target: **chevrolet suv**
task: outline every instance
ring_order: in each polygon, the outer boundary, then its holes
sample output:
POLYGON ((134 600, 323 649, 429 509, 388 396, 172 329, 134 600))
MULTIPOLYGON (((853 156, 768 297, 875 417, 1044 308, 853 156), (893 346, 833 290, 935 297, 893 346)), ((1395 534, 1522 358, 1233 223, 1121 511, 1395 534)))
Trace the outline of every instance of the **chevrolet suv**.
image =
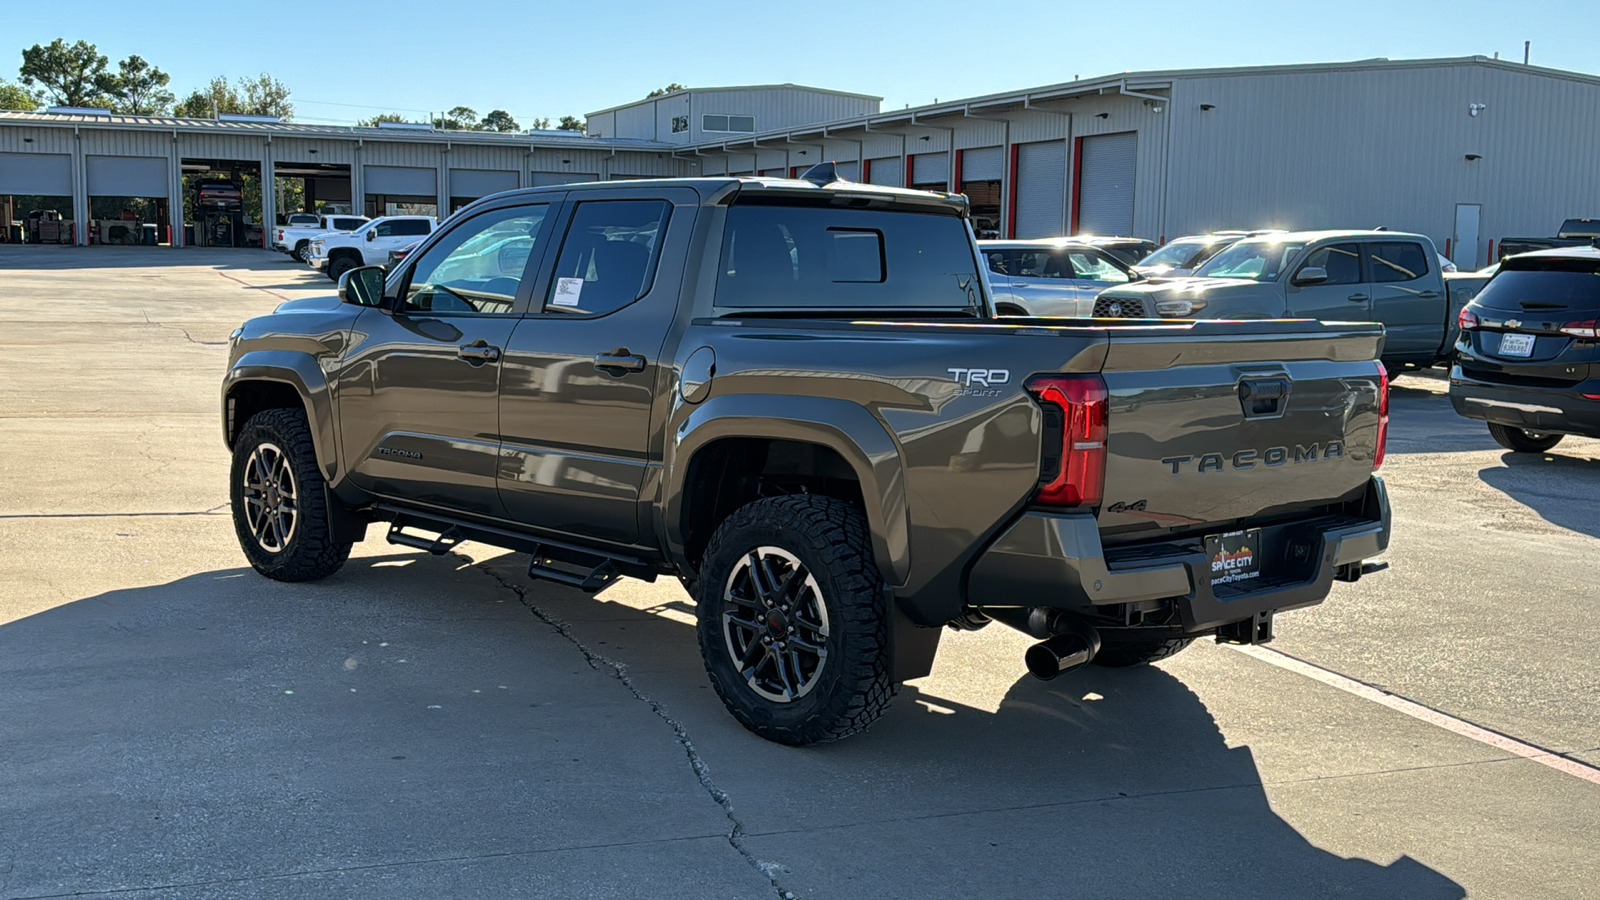
POLYGON ((1451 401, 1459 415, 1485 420, 1494 439, 1512 452, 1543 452, 1555 446, 1567 434, 1600 438, 1600 250, 1593 248, 1564 248, 1529 253, 1504 259, 1494 277, 1460 313, 1460 328, 1450 386, 1451 401))

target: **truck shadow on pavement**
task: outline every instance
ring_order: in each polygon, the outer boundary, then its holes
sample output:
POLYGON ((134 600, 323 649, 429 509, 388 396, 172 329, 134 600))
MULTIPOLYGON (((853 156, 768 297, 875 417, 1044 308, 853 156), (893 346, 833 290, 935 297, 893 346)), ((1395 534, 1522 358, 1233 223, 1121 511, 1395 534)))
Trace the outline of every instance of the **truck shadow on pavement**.
POLYGON ((397 895, 525 896, 538 883, 548 896, 773 896, 754 859, 768 865, 774 884, 804 896, 1149 896, 1462 898, 1456 882, 1406 856, 1384 865, 1319 849, 1271 809, 1250 748, 1228 746, 1210 712, 1180 680, 1160 669, 1090 670, 1050 683, 1019 679, 992 713, 905 687, 890 714, 864 736, 805 750, 769 744, 739 728, 706 685, 689 625, 523 579, 526 602, 483 568, 404 554, 353 560, 342 573, 318 585, 276 585, 245 569, 206 572, 166 584, 105 592, 0 627, 0 836, 0 896, 180 886, 160 896, 204 896, 221 880, 251 881, 260 896, 303 896, 313 878, 337 871, 340 896, 396 896, 395 872, 412 873, 397 895), (563 868, 569 855, 622 847, 625 857, 563 868), (452 859, 450 880, 428 881, 426 865, 452 859), (640 847, 657 849, 642 881, 640 847), (743 857, 722 836, 737 826, 743 857), (711 788, 726 793, 731 812, 717 805, 711 788))
POLYGON ((1501 458, 1504 467, 1485 467, 1477 473, 1484 483, 1527 506, 1551 524, 1586 535, 1600 537, 1600 513, 1593 501, 1600 493, 1600 458, 1563 455, 1564 446, 1559 446, 1542 454, 1505 452, 1501 458))

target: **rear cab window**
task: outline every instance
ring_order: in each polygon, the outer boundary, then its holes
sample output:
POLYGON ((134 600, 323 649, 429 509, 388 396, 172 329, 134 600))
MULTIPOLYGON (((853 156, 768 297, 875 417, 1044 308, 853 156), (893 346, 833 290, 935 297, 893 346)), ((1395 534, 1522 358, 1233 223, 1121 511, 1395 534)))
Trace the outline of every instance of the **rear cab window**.
MULTIPOLYGON (((714 302, 719 310, 906 310, 972 315, 983 309, 983 282, 965 219, 950 214, 879 208, 863 208, 779 198, 762 198, 754 202, 737 202, 729 208, 723 236, 714 302)), ((1012 251, 992 251, 988 262, 1012 268, 1022 260, 1008 257, 1012 251)))
POLYGON ((1419 243, 1402 241, 1389 242, 1375 242, 1367 244, 1370 278, 1372 283, 1389 283, 1411 281, 1424 277, 1431 271, 1427 252, 1419 243))

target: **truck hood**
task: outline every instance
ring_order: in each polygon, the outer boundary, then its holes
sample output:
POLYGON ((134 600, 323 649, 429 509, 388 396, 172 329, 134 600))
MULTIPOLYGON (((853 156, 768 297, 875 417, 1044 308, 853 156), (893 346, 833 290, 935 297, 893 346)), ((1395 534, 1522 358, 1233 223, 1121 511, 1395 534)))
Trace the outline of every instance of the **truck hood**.
POLYGON ((1099 296, 1112 299, 1137 299, 1144 303, 1146 316, 1163 315, 1161 306, 1167 306, 1169 316, 1188 317, 1189 311, 1171 308, 1179 302, 1187 301, 1195 305, 1213 306, 1220 311, 1237 309, 1247 305, 1252 308, 1262 306, 1280 310, 1283 304, 1281 289, 1276 283, 1236 278, 1190 278, 1138 283, 1106 290, 1099 296))
POLYGON ((327 295, 312 297, 291 299, 281 304, 273 310, 273 314, 316 312, 332 312, 338 310, 342 304, 337 295, 327 295))

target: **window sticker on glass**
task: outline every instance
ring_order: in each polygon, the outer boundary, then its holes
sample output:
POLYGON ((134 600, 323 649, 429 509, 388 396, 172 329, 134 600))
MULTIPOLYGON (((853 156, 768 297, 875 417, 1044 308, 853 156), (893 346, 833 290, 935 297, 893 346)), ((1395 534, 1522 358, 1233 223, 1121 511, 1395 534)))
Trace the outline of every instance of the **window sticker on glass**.
POLYGON ((566 277, 559 277, 557 281, 555 292, 551 302, 557 306, 575 307, 579 305, 581 294, 584 284, 584 278, 566 277))

